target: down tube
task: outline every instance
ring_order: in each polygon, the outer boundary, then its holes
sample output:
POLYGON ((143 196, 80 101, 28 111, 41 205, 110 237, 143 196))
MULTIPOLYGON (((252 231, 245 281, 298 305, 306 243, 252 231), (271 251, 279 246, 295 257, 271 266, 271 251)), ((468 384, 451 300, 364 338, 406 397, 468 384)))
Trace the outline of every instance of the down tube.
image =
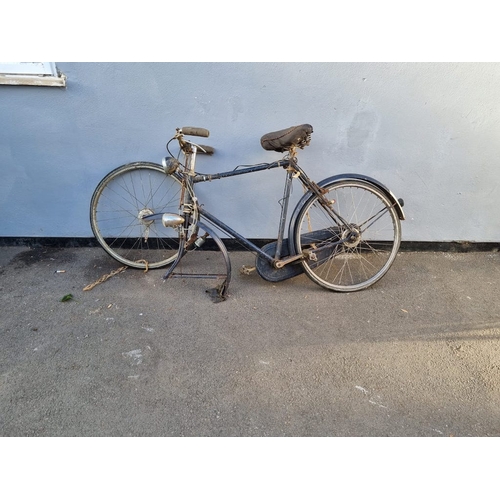
POLYGON ((234 237, 235 239, 249 250, 257 253, 263 258, 269 262, 273 264, 274 258, 263 251, 244 237, 225 224, 214 216, 199 206, 199 213, 206 219, 212 223, 220 229, 234 237))

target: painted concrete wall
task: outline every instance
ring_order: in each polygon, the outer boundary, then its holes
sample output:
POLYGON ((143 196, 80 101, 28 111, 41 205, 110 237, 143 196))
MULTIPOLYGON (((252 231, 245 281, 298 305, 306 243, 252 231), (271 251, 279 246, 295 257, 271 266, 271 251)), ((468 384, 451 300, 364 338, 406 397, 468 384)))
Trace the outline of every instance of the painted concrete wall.
MULTIPOLYGON (((89 203, 94 187, 107 172, 120 164, 140 160, 160 162, 165 153, 164 144, 178 126, 208 127, 212 136, 202 141, 217 148, 213 158, 201 158, 197 170, 205 172, 228 170, 237 165, 277 160, 281 155, 261 149, 259 139, 264 133, 300 123, 312 123, 314 130, 311 145, 299 155, 300 164, 316 181, 341 172, 363 173, 381 180, 399 197, 404 197, 407 221, 402 224, 404 241, 500 241, 500 159, 500 64, 492 63, 275 63, 57 63, 69 80, 66 89, 0 86, 0 212, 0 236, 91 237, 88 219, 89 203)), ((283 172, 275 170, 199 186, 200 198, 207 208, 246 235, 253 238, 271 238, 276 234, 283 172)), ((299 198, 302 188, 297 184, 294 199, 299 198)))

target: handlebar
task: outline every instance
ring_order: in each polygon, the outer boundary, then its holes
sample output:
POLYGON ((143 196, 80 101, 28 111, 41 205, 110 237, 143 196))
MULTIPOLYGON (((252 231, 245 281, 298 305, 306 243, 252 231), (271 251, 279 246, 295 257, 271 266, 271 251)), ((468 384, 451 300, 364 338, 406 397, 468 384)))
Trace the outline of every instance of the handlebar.
POLYGON ((183 127, 180 129, 178 129, 178 132, 184 135, 194 136, 205 137, 209 137, 209 132, 207 129, 195 127, 183 127))
POLYGON ((215 150, 213 147, 204 145, 197 145, 198 147, 197 152, 203 154, 211 155, 214 154, 215 150))
MULTIPOLYGON (((188 155, 191 151, 191 146, 196 146, 198 152, 202 154, 212 155, 215 151, 213 147, 204 145, 196 144, 183 138, 186 135, 204 137, 209 137, 209 132, 207 129, 196 127, 183 127, 176 129, 176 134, 173 139, 177 139, 182 150, 188 155)), ((168 144, 167 147, 168 150, 168 144)))

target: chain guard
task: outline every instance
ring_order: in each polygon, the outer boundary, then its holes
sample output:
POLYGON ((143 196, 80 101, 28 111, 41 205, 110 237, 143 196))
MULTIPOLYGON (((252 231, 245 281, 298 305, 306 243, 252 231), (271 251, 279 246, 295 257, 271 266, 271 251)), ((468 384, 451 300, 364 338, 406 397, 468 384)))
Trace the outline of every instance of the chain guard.
MULTIPOLYGON (((298 262, 289 264, 280 269, 273 267, 272 264, 265 259, 257 255, 256 262, 256 269, 261 278, 267 281, 274 282, 278 282, 283 281, 301 274, 304 272, 302 265, 298 262)), ((262 247, 263 251, 270 256, 274 256, 278 242, 272 242, 262 247)), ((285 258, 289 256, 288 240, 284 239, 282 246, 282 258, 285 258)))

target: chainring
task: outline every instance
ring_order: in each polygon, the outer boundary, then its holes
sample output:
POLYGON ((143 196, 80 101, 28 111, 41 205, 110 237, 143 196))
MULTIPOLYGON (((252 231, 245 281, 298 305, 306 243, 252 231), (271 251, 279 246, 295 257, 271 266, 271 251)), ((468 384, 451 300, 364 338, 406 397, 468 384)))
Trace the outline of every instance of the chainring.
MULTIPOLYGON (((303 267, 299 262, 289 264, 280 269, 275 268, 272 264, 262 257, 257 254, 256 263, 256 270, 261 277, 267 281, 274 282, 278 282, 283 281, 301 274, 304 272, 303 267)), ((265 253, 271 256, 275 255, 277 244, 277 242, 271 242, 261 248, 265 253)), ((284 239, 282 246, 282 258, 285 258, 289 256, 288 240, 284 239)))

